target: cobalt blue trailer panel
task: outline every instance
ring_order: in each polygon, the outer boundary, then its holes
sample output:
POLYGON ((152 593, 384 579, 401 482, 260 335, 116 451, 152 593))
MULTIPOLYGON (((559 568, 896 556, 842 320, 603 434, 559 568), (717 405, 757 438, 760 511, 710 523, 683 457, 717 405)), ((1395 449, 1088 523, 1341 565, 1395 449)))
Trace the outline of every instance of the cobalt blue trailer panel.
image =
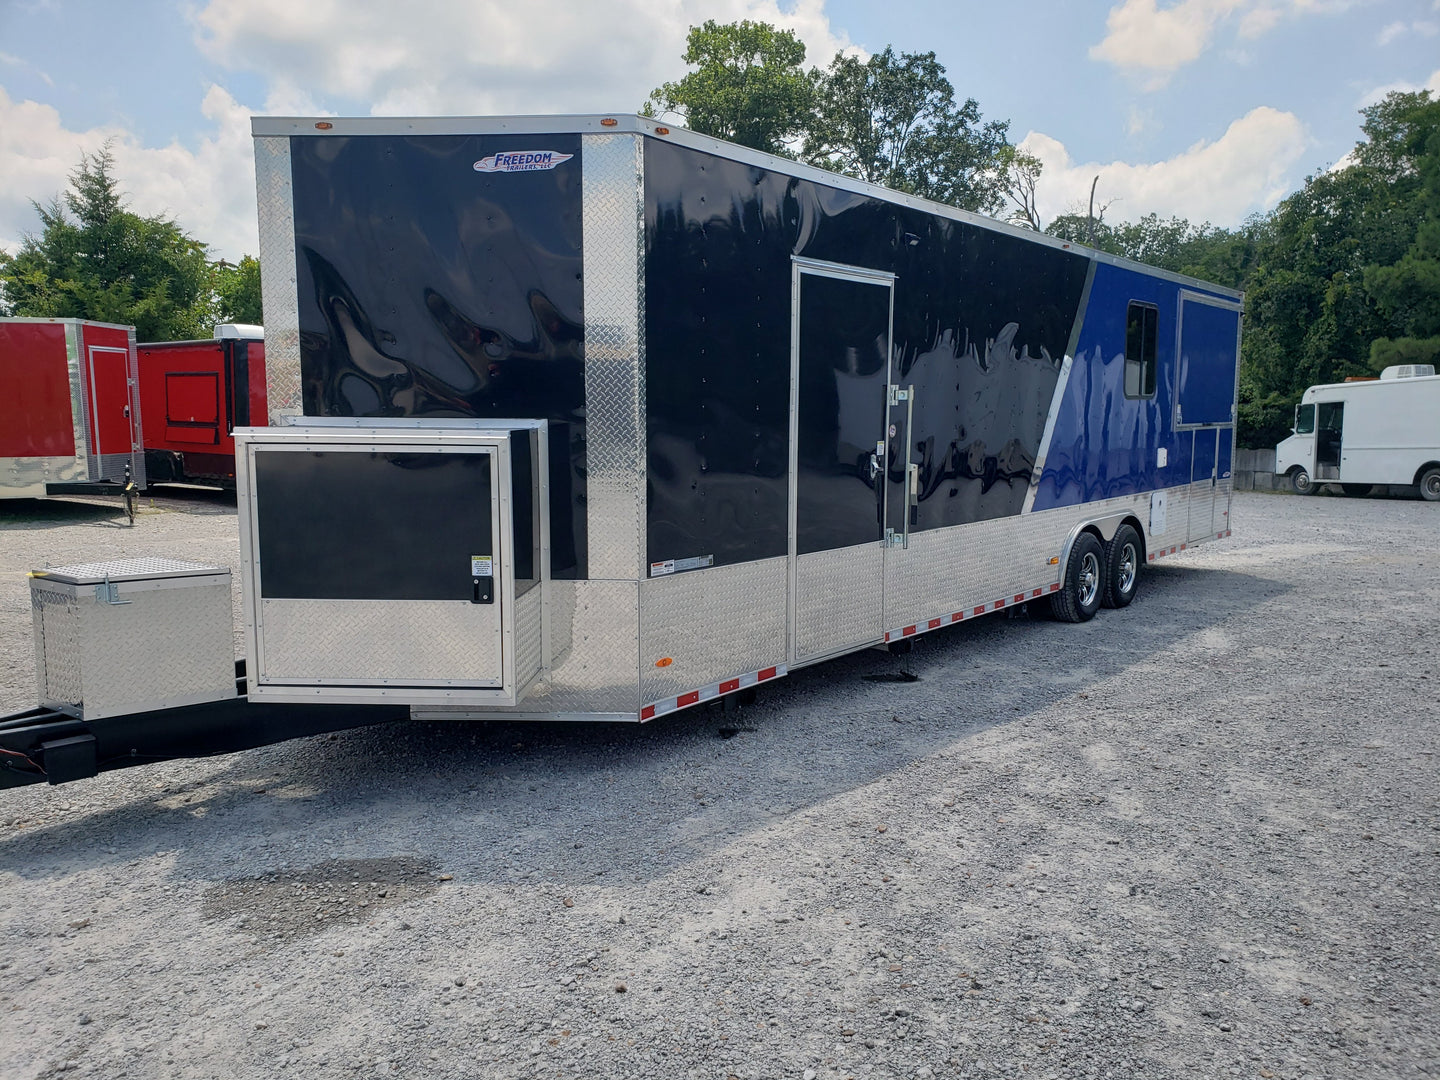
POLYGON ((1177 422, 1184 425, 1209 425, 1228 424, 1234 422, 1235 392, 1239 335, 1239 312, 1229 305, 1222 306, 1212 299, 1186 296, 1181 301, 1178 382, 1177 422))

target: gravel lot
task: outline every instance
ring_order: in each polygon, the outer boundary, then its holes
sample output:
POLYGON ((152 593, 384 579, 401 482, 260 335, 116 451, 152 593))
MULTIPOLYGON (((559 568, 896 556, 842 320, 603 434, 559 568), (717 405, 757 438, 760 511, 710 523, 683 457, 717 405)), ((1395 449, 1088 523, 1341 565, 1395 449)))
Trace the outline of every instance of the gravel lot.
MULTIPOLYGON (((738 716, 697 709, 641 727, 399 724, 309 739, 216 759, 150 765, 65 786, 0 791, 0 1076, 199 1077, 987 1077, 1402 1077, 1440 1074, 1439 705, 1440 507, 1412 500, 1237 495, 1233 538, 1148 567, 1135 605, 1080 626, 998 615, 926 636, 907 660, 872 651, 796 673, 738 716), (882 681, 906 664, 918 682, 882 681)), ((34 702, 26 569, 106 554, 168 554, 235 564, 234 500, 156 498, 134 529, 121 528, 113 503, 0 504, 0 712, 34 702)))

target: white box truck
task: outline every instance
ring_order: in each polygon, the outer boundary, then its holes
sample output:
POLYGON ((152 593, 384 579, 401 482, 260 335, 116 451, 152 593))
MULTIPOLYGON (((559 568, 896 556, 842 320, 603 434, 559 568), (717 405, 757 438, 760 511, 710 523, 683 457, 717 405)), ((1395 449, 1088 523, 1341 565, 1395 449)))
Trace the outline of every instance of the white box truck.
POLYGON ((1418 487, 1426 501, 1440 501, 1440 380, 1432 365, 1403 365, 1386 368, 1378 379, 1308 387, 1296 409, 1294 433, 1276 446, 1276 473, 1286 477, 1293 492, 1312 495, 1327 483, 1339 484, 1346 495, 1365 495, 1377 484, 1418 487))

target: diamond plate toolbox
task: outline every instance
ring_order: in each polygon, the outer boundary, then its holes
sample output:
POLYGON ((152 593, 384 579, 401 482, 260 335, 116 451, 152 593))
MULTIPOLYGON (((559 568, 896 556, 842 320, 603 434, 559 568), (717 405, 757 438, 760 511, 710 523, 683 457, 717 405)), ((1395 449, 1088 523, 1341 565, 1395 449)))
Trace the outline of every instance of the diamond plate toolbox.
POLYGON ((30 576, 39 704, 87 720, 236 697, 230 575, 229 569, 178 560, 148 558, 99 562, 33 571, 30 576))

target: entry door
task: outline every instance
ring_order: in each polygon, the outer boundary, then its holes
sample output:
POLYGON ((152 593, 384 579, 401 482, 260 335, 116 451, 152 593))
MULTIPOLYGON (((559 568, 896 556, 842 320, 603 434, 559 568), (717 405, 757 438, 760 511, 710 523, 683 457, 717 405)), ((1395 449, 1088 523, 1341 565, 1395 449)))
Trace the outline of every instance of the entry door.
POLYGON ((796 260, 792 282, 791 563, 790 661, 814 660, 883 637, 883 603, 888 390, 890 369, 893 276, 834 264, 796 260))
MULTIPOLYGON (((1188 539, 1194 541, 1212 536, 1215 531, 1215 506, 1218 489, 1219 439, 1221 429, 1204 428, 1195 430, 1189 510, 1188 539)), ((1227 438, 1230 434, 1229 429, 1223 429, 1227 438)))
POLYGON ((1316 460, 1315 479, 1340 479, 1343 441, 1344 402, 1322 402, 1317 405, 1316 430, 1316 460))
POLYGON ((129 458, 136 442, 128 370, 128 353, 125 349, 91 346, 88 351, 90 394, 90 436, 92 453, 97 457, 122 454, 129 458))

